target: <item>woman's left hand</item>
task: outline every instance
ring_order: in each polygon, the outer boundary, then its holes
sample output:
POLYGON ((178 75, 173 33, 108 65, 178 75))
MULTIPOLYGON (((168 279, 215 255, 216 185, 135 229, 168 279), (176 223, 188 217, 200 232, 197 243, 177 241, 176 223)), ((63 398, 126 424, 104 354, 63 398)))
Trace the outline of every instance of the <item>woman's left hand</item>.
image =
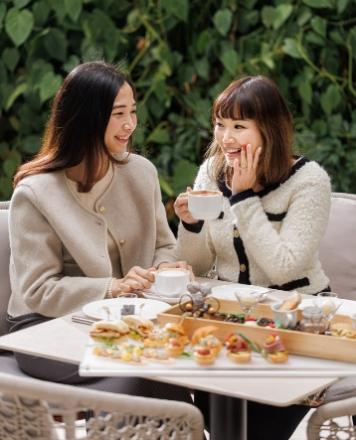
POLYGON ((262 148, 263 147, 258 147, 253 155, 251 144, 247 144, 246 151, 242 148, 240 158, 236 158, 234 162, 234 171, 231 184, 232 193, 236 194, 252 188, 256 185, 257 181, 257 168, 262 148))

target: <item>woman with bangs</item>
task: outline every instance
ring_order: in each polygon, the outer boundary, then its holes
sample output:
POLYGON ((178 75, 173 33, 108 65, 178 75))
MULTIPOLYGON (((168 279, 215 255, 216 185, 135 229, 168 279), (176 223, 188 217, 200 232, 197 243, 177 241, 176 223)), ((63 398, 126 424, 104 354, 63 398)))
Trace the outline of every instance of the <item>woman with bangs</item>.
MULTIPOLYGON (((329 290, 329 281, 322 269, 318 256, 318 249, 328 222, 331 198, 330 180, 326 172, 315 162, 293 154, 293 122, 291 114, 277 86, 268 78, 261 76, 247 76, 233 82, 218 96, 213 105, 212 118, 214 129, 214 138, 208 150, 206 160, 201 166, 194 185, 194 190, 217 190, 223 193, 223 209, 218 219, 205 221, 194 218, 188 210, 187 195, 190 189, 179 195, 175 203, 175 211, 181 221, 178 230, 178 255, 191 265, 195 274, 202 277, 215 272, 220 280, 256 285, 288 291, 296 289, 301 293, 312 294, 329 290)), ((248 402, 248 439, 272 438, 288 439, 306 410, 302 407, 276 408, 248 402), (278 425, 278 432, 268 432, 268 426, 275 416, 283 422, 278 425)), ((214 407, 222 417, 226 413, 232 414, 233 399, 214 396, 214 407)), ((203 407, 209 400, 201 393, 197 393, 196 400, 203 407)), ((228 429, 222 426, 219 438, 230 439, 228 429)), ((224 426, 233 426, 227 422, 224 426)))

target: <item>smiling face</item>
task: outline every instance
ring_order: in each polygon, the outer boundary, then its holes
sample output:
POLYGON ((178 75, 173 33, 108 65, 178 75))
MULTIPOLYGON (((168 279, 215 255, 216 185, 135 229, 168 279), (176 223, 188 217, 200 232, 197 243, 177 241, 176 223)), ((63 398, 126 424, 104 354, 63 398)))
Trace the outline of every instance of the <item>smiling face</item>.
POLYGON ((110 118, 105 132, 104 141, 108 149, 112 153, 122 153, 126 151, 129 140, 137 125, 136 104, 133 91, 130 85, 126 81, 119 90, 114 102, 110 118))
POLYGON ((254 154, 258 147, 263 145, 262 137, 256 123, 253 119, 241 119, 237 120, 228 118, 216 118, 214 132, 215 139, 223 153, 226 161, 229 166, 233 166, 235 158, 240 158, 241 150, 246 148, 247 144, 251 144, 252 148, 252 153, 254 154))

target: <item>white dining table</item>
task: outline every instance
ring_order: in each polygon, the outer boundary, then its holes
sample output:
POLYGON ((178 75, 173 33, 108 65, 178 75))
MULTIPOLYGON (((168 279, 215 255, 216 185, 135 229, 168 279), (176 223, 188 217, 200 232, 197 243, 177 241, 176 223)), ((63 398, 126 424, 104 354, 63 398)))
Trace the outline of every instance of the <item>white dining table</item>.
MULTIPOLYGON (((284 407, 300 402, 312 394, 328 386, 339 379, 340 375, 335 374, 308 377, 307 375, 300 377, 280 377, 277 370, 274 375, 267 376, 269 377, 244 375, 240 377, 194 377, 185 376, 181 377, 167 377, 163 375, 152 379, 183 386, 195 390, 202 390, 220 395, 234 397, 240 399, 240 433, 233 438, 246 439, 246 401, 252 401, 270 405, 284 407)), ((71 314, 58 318, 0 337, 0 348, 7 350, 79 365, 84 355, 88 339, 89 326, 73 322, 71 314)), ((356 302, 348 301, 344 308, 351 312, 356 312, 356 302)))

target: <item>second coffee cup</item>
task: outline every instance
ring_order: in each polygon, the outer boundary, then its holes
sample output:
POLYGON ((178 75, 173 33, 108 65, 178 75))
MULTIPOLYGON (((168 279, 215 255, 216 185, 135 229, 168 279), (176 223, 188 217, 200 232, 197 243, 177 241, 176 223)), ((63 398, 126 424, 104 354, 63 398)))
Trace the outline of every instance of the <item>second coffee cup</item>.
POLYGON ((193 190, 188 193, 188 209, 194 218, 198 220, 212 220, 218 218, 223 208, 223 197, 221 191, 207 190, 193 190))
POLYGON ((182 293, 186 292, 187 285, 190 281, 190 272, 184 269, 174 268, 168 268, 160 270, 155 273, 155 280, 154 287, 157 293, 166 296, 177 296, 182 293))

